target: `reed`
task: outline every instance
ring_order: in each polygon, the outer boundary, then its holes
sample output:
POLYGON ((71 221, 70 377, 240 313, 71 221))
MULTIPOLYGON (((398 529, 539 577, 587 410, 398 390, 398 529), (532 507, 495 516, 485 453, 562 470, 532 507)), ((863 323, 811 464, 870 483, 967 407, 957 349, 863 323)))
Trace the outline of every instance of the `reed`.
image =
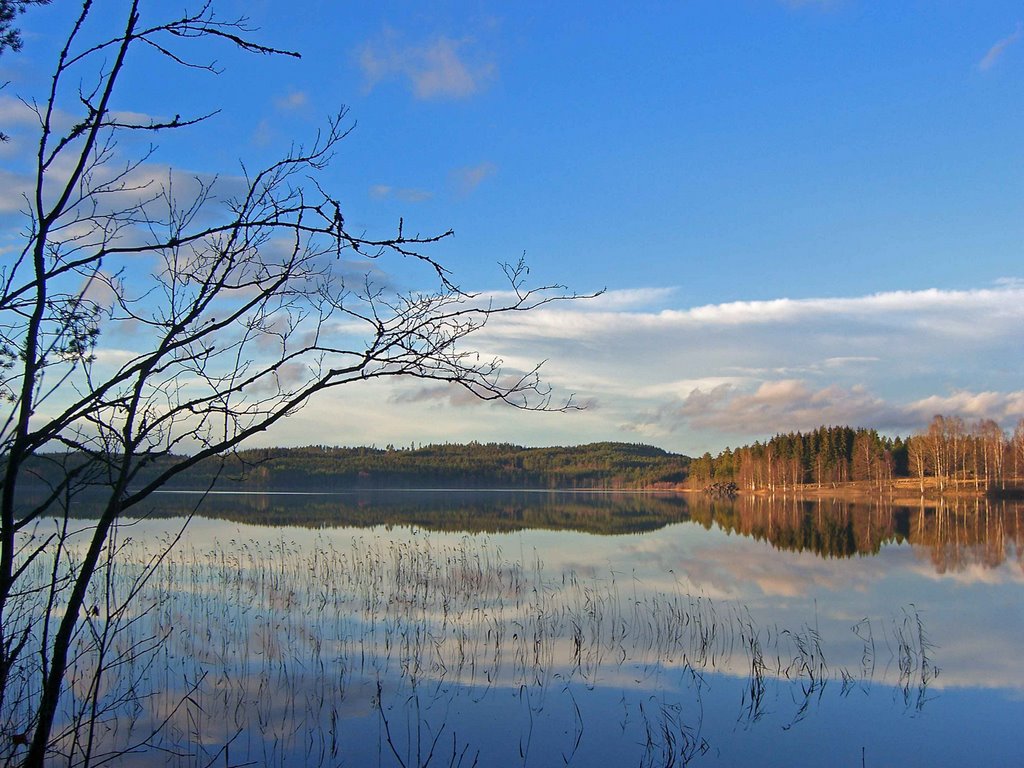
MULTIPOLYGON (((623 574, 551 573, 535 553, 510 558, 494 540, 478 537, 452 538, 416 532, 403 541, 375 531, 344 542, 324 535, 303 547, 283 536, 271 541, 237 538, 203 547, 117 540, 88 604, 97 606, 83 623, 58 721, 66 763, 96 765, 122 752, 133 765, 213 766, 378 764, 403 766, 494 764, 482 721, 513 729, 521 766, 585 760, 591 739, 604 739, 615 716, 602 706, 610 691, 619 697, 621 741, 636 747, 630 761, 646 765, 685 765, 709 748, 701 703, 711 673, 736 681, 736 721, 749 728, 769 712, 786 710, 787 727, 808 716, 830 681, 839 680, 843 689, 887 681, 876 663, 875 622, 865 619, 850 629, 865 648, 862 663, 851 668, 826 663, 823 639, 815 626, 786 629, 759 626, 747 608, 681 589, 649 590, 633 574, 623 589, 623 574)), ((888 621, 885 632, 898 687, 915 706, 923 706, 937 670, 920 615, 910 606, 888 621)), ((20 733, 26 711, 15 696, 2 724, 3 733, 20 733)), ((25 667, 17 680, 27 695, 37 683, 35 670, 25 667)), ((5 739, 3 763, 16 762, 22 746, 5 739)))

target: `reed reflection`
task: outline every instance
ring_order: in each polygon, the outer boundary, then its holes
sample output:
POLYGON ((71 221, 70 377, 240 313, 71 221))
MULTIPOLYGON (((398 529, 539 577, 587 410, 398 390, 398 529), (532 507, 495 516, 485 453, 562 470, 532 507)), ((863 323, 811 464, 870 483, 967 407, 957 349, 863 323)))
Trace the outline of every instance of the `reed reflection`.
MULTIPOLYGON (((814 499, 760 495, 741 495, 734 499, 714 499, 701 494, 512 492, 379 492, 329 495, 227 494, 208 497, 201 508, 204 516, 257 525, 323 527, 414 526, 438 532, 495 533, 525 530, 571 531, 602 535, 637 534, 689 522, 764 541, 780 551, 811 552, 824 558, 844 558, 878 554, 885 545, 909 544, 941 574, 961 572, 975 566, 995 568, 1011 562, 1024 570, 1024 525, 1021 502, 983 498, 954 498, 909 504, 882 497, 870 501, 823 497, 814 499)), ((153 511, 155 516, 175 516, 191 511, 178 494, 167 494, 153 511)))
MULTIPOLYGON (((480 537, 453 537, 414 531, 360 534, 339 540, 319 536, 306 545, 286 537, 286 529, 261 537, 174 547, 159 561, 145 585, 137 577, 163 549, 162 543, 125 540, 89 604, 106 606, 126 589, 137 589, 135 613, 110 616, 98 607, 76 648, 75 681, 62 703, 61 722, 70 755, 85 751, 74 740, 103 713, 88 750, 104 761, 126 751, 132 764, 391 765, 551 765, 551 755, 585 766, 609 758, 612 764, 676 765, 708 751, 732 729, 762 723, 787 729, 813 715, 828 686, 841 698, 880 686, 903 697, 903 711, 923 711, 937 669, 922 621, 912 607, 861 621, 847 631, 861 647, 858 664, 829 661, 829 642, 812 623, 789 627, 760 625, 743 606, 693 593, 652 589, 613 570, 597 577, 549 569, 539 557, 508 556, 499 543, 480 537)), ((7 729, 20 728, 18 710, 5 713, 7 729)))
MULTIPOLYGON (((166 552, 153 530, 176 531, 181 519, 125 525, 83 626, 61 722, 69 755, 91 750, 99 760, 130 749, 126 764, 179 765, 524 765, 575 764, 737 764, 757 762, 757 746, 790 732, 802 765, 816 746, 799 728, 827 729, 832 746, 858 758, 865 743, 890 743, 914 730, 902 716, 926 719, 945 699, 958 719, 970 719, 979 700, 1003 706, 987 722, 1015 721, 1017 630, 993 601, 987 580, 976 580, 953 621, 935 611, 954 602, 956 579, 922 577, 909 548, 932 572, 1020 564, 1020 508, 1010 502, 958 501, 913 505, 752 496, 729 500, 670 494, 473 493, 456 494, 221 495, 205 499, 203 513, 229 522, 194 520, 188 538, 166 552), (749 569, 752 562, 809 587, 826 574, 828 588, 766 591, 749 569), (851 721, 869 723, 879 736, 837 736, 851 721), (708 568, 733 581, 717 592, 708 568), (960 691, 986 692, 966 705, 960 691), (969 611, 975 626, 958 638, 969 611)), ((166 493, 153 516, 192 512, 196 498, 166 493)), ((906 750, 954 754, 956 744, 915 733, 906 750)), ((0 733, 22 733, 24 714, 13 705, 4 712, 0 733)), ((995 599, 1016 598, 1013 579, 1002 585, 995 599)), ((18 745, 8 739, 0 759, 16 759, 18 745)), ((27 666, 18 680, 30 689, 35 673, 27 666)), ((39 627, 26 612, 26 632, 39 627)))

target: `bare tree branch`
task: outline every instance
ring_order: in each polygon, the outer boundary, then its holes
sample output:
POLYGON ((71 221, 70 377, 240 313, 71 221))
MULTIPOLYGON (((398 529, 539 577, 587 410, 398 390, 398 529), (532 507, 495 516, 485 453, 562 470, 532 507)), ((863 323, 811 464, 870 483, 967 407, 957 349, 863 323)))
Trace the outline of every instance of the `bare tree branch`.
POLYGON ((33 188, 27 199, 24 248, 0 273, 0 458, 0 684, 0 761, 38 768, 57 755, 58 740, 69 764, 88 763, 97 743, 93 726, 103 708, 96 676, 75 717, 86 729, 69 733, 53 725, 69 671, 87 657, 95 661, 97 677, 114 668, 109 632, 126 619, 132 592, 104 608, 117 621, 100 626, 86 611, 86 597, 96 577, 108 577, 117 564, 118 527, 127 511, 141 515, 148 496, 198 463, 225 456, 255 434, 264 432, 326 390, 371 379, 411 377, 457 384, 483 400, 498 400, 522 409, 573 410, 572 397, 558 402, 535 368, 514 371, 473 349, 470 338, 494 318, 578 297, 557 284, 530 288, 525 261, 503 266, 509 289, 503 301, 462 290, 432 250, 452 234, 406 235, 402 219, 390 236, 369 236, 348 230, 339 198, 328 191, 321 174, 352 127, 341 109, 309 145, 295 144, 280 160, 235 181, 236 194, 222 197, 222 179, 183 179, 170 172, 162 182, 148 169, 154 148, 126 158, 117 143, 120 135, 181 130, 211 119, 217 112, 190 117, 135 119, 111 111, 132 50, 139 48, 186 69, 216 73, 216 62, 190 59, 190 43, 210 40, 248 54, 298 56, 256 41, 245 19, 223 21, 208 3, 164 22, 143 22, 139 0, 128 0, 121 29, 97 36, 92 1, 85 0, 56 59, 46 93, 37 101, 26 97, 39 119, 33 188), (421 292, 398 292, 374 277, 370 265, 396 260, 422 269, 431 284, 421 292), (71 507, 87 493, 100 503, 100 519, 79 529, 69 523, 71 507), (60 480, 45 485, 36 469, 47 463, 60 468, 60 480), (133 340, 117 359, 106 339, 117 336, 133 340), (49 584, 28 582, 41 563, 49 563, 49 584), (73 558, 68 545, 72 535, 82 544, 73 558))

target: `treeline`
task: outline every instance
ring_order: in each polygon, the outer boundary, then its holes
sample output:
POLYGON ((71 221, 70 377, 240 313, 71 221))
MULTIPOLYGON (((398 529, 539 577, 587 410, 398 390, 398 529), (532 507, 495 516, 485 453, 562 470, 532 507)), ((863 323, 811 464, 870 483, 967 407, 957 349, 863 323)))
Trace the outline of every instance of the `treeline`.
POLYGON ((824 426, 807 433, 795 432, 777 435, 764 443, 758 442, 735 449, 727 449, 714 457, 709 453, 692 460, 690 467, 690 484, 696 487, 704 487, 714 482, 734 482, 741 490, 782 490, 800 485, 813 484, 824 487, 852 481, 889 479, 907 472, 907 446, 901 438, 887 438, 872 429, 824 426))
MULTIPOLYGON (((679 487, 685 480, 689 458, 646 445, 608 442, 571 447, 526 448, 506 443, 442 444, 403 449, 359 447, 345 448, 322 446, 250 449, 204 461, 165 484, 169 490, 283 490, 324 491, 353 489, 464 488, 577 489, 626 489, 679 487)), ((83 463, 75 454, 52 454, 35 457, 25 477, 52 488, 83 463)), ((172 458, 166 457, 154 460, 135 475, 131 484, 138 488, 159 475, 172 458)), ((102 487, 111 481, 100 472, 93 476, 82 481, 102 487)))
MULTIPOLYGON (((602 442, 564 447, 524 447, 507 443, 472 442, 464 444, 436 444, 406 449, 315 445, 246 450, 204 461, 164 483, 167 489, 282 490, 339 490, 354 488, 562 488, 566 489, 665 488, 678 487, 685 481, 689 458, 647 445, 621 442, 602 442)), ((112 480, 97 463, 89 464, 77 454, 50 454, 32 457, 24 484, 54 488, 68 477, 76 477, 75 486, 107 486, 112 480), (79 472, 84 466, 91 468, 88 478, 79 472)), ((130 483, 135 488, 159 478, 175 457, 157 457, 138 469, 130 483)), ((111 456, 108 463, 112 467, 119 466, 119 457, 111 456)))
MULTIPOLYGON (((173 490, 327 490, 401 488, 481 488, 604 489, 677 488, 685 482, 689 458, 639 443, 601 442, 575 446, 527 447, 506 443, 449 443, 399 449, 395 447, 337 447, 318 445, 247 450, 206 460, 167 482, 164 487, 173 490)), ((86 463, 76 454, 52 454, 35 457, 28 468, 25 484, 55 488, 66 476, 77 475, 80 485, 106 486, 112 481, 100 471, 83 478, 75 473, 86 463)), ((174 457, 162 457, 147 464, 134 475, 130 485, 139 487, 159 476, 174 457)), ((117 465, 117 457, 111 457, 111 466, 117 465)))
MULTIPOLYGON (((673 489, 687 485, 697 489, 735 485, 739 491, 781 491, 810 486, 824 489, 851 483, 874 484, 881 488, 895 480, 924 492, 990 491, 1024 492, 1024 419, 1010 436, 991 419, 968 424, 958 417, 935 416, 925 431, 907 438, 882 436, 875 429, 823 426, 812 431, 779 434, 769 440, 692 459, 648 445, 610 442, 568 447, 527 448, 507 443, 440 444, 406 448, 344 447, 317 446, 249 449, 207 460, 169 481, 167 489, 295 490, 503 488, 516 489, 673 489)), ((111 480, 74 454, 37 455, 26 469, 26 482, 54 488, 81 465, 92 467, 92 476, 78 480, 101 487, 111 480)), ((171 458, 157 458, 134 475, 132 485, 139 488, 160 475, 171 458)), ((111 467, 118 464, 116 456, 110 458, 111 467)))
MULTIPOLYGON (((314 528, 400 526, 459 533, 497 533, 534 529, 579 531, 599 535, 620 535, 650 531, 687 521, 688 496, 672 492, 622 493, 576 491, 496 490, 447 490, 435 493, 412 490, 356 490, 331 493, 222 493, 205 496, 197 509, 202 517, 263 526, 293 526, 314 528)), ((196 512, 200 494, 162 493, 149 498, 144 511, 148 518, 180 518, 196 512)), ((96 518, 101 510, 84 499, 73 508, 75 518, 96 518)))
POLYGON ((929 478, 940 492, 974 487, 988 491, 1004 491, 1010 486, 1020 487, 1021 474, 1024 469, 1024 418, 1019 421, 1012 435, 1008 435, 995 421, 986 418, 968 426, 961 418, 936 415, 925 432, 912 437, 907 441, 909 474, 918 479, 922 493, 929 478))
MULTIPOLYGON (((887 543, 913 544, 941 572, 962 571, 976 566, 997 567, 1024 549, 1024 526, 1017 503, 980 498, 918 499, 911 505, 887 499, 854 500, 832 497, 802 499, 798 495, 771 497, 753 493, 726 500, 700 494, 656 493, 553 492, 472 490, 438 493, 408 491, 353 491, 330 494, 212 494, 201 501, 201 516, 261 526, 350 527, 404 526, 457 533, 499 533, 523 530, 570 530, 597 535, 620 535, 645 532, 688 522, 765 542, 777 550, 812 553, 829 559, 878 554, 887 543)), ((182 517, 195 511, 200 495, 167 493, 151 496, 144 511, 147 517, 182 517)), ((73 507, 76 517, 95 517, 99 511, 83 499, 73 507)))
POLYGON ((268 488, 312 487, 317 488, 446 488, 461 487, 626 489, 675 485, 685 481, 689 458, 647 445, 607 442, 571 447, 526 448, 508 443, 473 443, 463 444, 440 444, 407 449, 337 448, 322 446, 246 450, 231 458, 223 474, 243 477, 246 483, 268 488))
POLYGON ((942 492, 954 490, 1005 490, 1009 484, 1016 484, 1024 467, 1024 418, 1010 436, 995 422, 986 418, 968 426, 961 418, 936 415, 925 432, 905 438, 882 436, 875 429, 823 426, 812 431, 780 434, 767 441, 723 451, 716 456, 707 453, 691 461, 689 483, 692 487, 703 488, 716 484, 733 483, 741 490, 786 490, 799 486, 832 487, 851 482, 875 483, 879 486, 898 478, 917 478, 922 493, 932 488, 942 492))
POLYGON ((1024 525, 1017 503, 982 498, 918 499, 911 504, 895 503, 885 498, 858 501, 826 496, 808 500, 794 496, 770 498, 763 495, 748 494, 729 501, 715 500, 703 495, 690 496, 688 508, 691 519, 709 529, 716 527, 732 535, 748 536, 785 551, 812 552, 825 558, 842 558, 877 554, 889 543, 907 543, 919 551, 922 560, 931 560, 938 573, 962 572, 975 567, 998 568, 1024 550, 1024 525))

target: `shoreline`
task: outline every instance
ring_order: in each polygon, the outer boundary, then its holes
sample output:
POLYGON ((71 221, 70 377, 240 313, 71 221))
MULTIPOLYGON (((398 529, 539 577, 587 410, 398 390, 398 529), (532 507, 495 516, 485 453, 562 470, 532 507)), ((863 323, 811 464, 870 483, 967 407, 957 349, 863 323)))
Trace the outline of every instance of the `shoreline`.
MULTIPOLYGON (((974 480, 953 482, 940 489, 938 482, 933 478, 926 478, 922 488, 920 479, 900 478, 880 483, 869 481, 854 481, 824 485, 804 484, 752 489, 736 488, 736 496, 794 498, 806 500, 837 499, 852 501, 873 501, 884 500, 891 503, 912 504, 950 500, 983 499, 998 500, 1024 500, 1024 481, 1017 477, 997 488, 983 488, 974 480)), ((690 492, 705 493, 705 489, 690 488, 690 492)))

